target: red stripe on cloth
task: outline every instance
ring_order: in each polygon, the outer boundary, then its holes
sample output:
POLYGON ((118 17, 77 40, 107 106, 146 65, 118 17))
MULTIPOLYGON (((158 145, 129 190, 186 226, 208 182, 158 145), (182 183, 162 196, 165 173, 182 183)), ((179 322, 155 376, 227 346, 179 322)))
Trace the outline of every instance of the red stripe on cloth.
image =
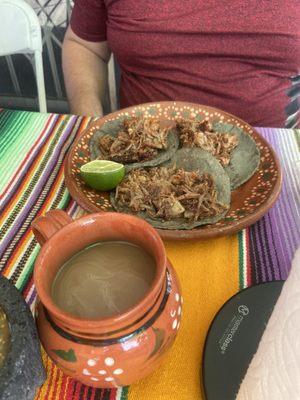
POLYGON ((53 386, 53 392, 51 397, 54 399, 56 399, 57 394, 57 390, 59 390, 60 392, 61 388, 59 383, 62 373, 62 371, 57 367, 56 366, 57 371, 56 369, 56 375, 55 384, 53 386))
POLYGON ((64 400, 66 399, 66 395, 67 389, 69 378, 62 373, 62 378, 61 385, 60 389, 59 400, 64 400))
POLYGON ((75 396, 73 398, 74 400, 77 399, 79 400, 80 399, 79 394, 80 394, 81 384, 78 382, 76 382, 75 387, 75 396))
POLYGON ((26 299, 27 296, 30 291, 32 286, 33 286, 33 276, 31 276, 31 277, 24 288, 22 293, 24 298, 26 299))
MULTIPOLYGON (((66 378, 67 380, 66 384, 67 388, 66 395, 66 400, 75 400, 74 395, 75 386, 77 382, 71 379, 66 378)), ((45 400, 47 400, 46 398, 45 400)))
POLYGON ((91 395, 90 400, 94 400, 95 398, 95 389, 93 388, 91 392, 91 395))

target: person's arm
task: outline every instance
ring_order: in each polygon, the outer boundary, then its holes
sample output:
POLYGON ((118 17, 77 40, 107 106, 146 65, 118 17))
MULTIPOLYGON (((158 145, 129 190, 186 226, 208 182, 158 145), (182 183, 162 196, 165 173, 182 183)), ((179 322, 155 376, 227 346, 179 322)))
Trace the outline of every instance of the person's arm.
POLYGON ((101 102, 103 98, 107 80, 107 65, 110 55, 110 51, 106 41, 100 42, 91 42, 84 40, 77 36, 69 25, 64 40, 62 54, 64 79, 71 113, 79 115, 98 116, 103 116, 103 111, 101 102))

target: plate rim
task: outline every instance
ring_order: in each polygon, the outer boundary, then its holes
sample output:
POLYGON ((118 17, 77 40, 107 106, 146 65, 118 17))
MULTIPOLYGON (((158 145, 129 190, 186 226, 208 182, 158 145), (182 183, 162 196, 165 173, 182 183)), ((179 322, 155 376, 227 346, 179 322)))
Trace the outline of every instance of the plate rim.
POLYGON ((244 217, 230 225, 222 227, 211 225, 211 228, 203 230, 201 227, 188 230, 168 230, 155 228, 163 239, 168 240, 194 240, 215 238, 228 235, 234 234, 258 221, 262 216, 266 214, 276 201, 280 193, 282 185, 282 172, 280 163, 278 157, 273 148, 259 132, 249 124, 237 117, 220 109, 200 104, 180 101, 158 101, 135 105, 118 110, 103 117, 92 121, 75 139, 67 153, 64 166, 64 178, 66 186, 72 198, 86 211, 104 213, 106 212, 91 203, 87 199, 88 205, 81 199, 82 193, 71 177, 71 166, 72 154, 78 143, 85 134, 95 125, 99 126, 103 125, 106 121, 117 116, 121 112, 127 112, 131 110, 135 107, 147 107, 153 105, 161 104, 165 106, 188 106, 196 108, 204 108, 214 112, 218 112, 233 119, 246 126, 254 133, 269 150, 275 163, 278 174, 272 191, 266 201, 258 207, 256 211, 244 217))

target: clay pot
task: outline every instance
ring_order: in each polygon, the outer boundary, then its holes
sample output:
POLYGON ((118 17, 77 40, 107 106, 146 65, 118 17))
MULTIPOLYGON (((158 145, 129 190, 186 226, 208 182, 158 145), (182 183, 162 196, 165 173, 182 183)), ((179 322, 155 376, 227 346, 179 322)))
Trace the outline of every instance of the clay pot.
POLYGON ((54 210, 47 213, 45 217, 39 217, 32 224, 33 231, 42 248, 36 262, 34 272, 34 280, 39 300, 37 308, 37 322, 40 339, 46 351, 53 361, 68 375, 90 386, 105 388, 129 385, 155 370, 173 343, 179 327, 181 316, 182 299, 177 276, 166 255, 163 243, 154 228, 144 221, 133 216, 114 213, 91 214, 74 221, 62 210, 54 210), (150 289, 139 303, 124 313, 109 318, 88 320, 73 316, 57 307, 51 299, 51 286, 58 269, 72 256, 90 244, 104 240, 122 240, 134 243, 146 249, 156 260, 156 274, 150 289))

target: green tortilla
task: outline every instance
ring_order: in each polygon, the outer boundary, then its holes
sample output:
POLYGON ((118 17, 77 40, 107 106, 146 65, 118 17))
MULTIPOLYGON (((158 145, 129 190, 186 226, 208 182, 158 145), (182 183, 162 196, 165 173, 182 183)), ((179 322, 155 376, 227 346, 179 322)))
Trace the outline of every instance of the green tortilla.
MULTIPOLYGON (((157 156, 150 160, 128 164, 124 164, 127 172, 134 169, 145 167, 152 167, 157 166, 170 159, 177 150, 179 145, 179 139, 175 129, 169 133, 168 138, 168 145, 167 149, 159 150, 157 156)), ((125 118, 124 117, 113 121, 109 121, 103 124, 103 126, 99 130, 95 132, 93 136, 90 140, 89 147, 90 148, 91 160, 94 160, 102 156, 101 150, 98 145, 100 138, 108 134, 114 137, 116 137, 118 133, 122 128, 122 125, 125 118)))
POLYGON ((231 191, 237 188, 250 179, 252 175, 256 172, 259 166, 260 162, 260 153, 258 148, 254 140, 240 128, 230 124, 222 123, 213 123, 213 129, 218 132, 231 133, 236 135, 239 141, 237 147, 233 150, 231 159, 230 163, 226 166, 224 168, 230 179, 231 191))
MULTIPOLYGON (((217 192, 217 198, 219 202, 229 207, 230 205, 231 194, 230 189, 230 181, 228 176, 219 162, 208 152, 198 148, 184 148, 177 151, 174 155, 168 162, 164 163, 164 166, 175 166, 178 168, 182 168, 187 171, 196 171, 200 173, 209 173, 214 179, 217 192)), ((227 211, 226 211, 221 214, 213 217, 207 218, 193 222, 189 222, 183 217, 169 221, 165 221, 159 218, 154 219, 149 217, 145 212, 142 212, 135 214, 148 222, 156 228, 167 229, 192 229, 198 226, 215 223, 221 219, 226 215, 227 211)), ((110 197, 111 203, 116 210, 120 212, 134 214, 129 208, 120 206, 115 199, 115 192, 111 192, 110 197)))

